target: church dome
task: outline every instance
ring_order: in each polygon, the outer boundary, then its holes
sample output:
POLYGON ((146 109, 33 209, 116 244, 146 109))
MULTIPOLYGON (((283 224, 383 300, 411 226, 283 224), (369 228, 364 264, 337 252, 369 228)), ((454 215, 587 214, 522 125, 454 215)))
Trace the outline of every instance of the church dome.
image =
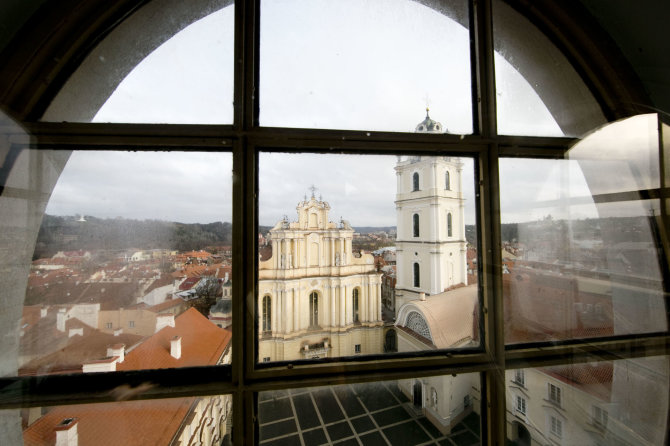
POLYGON ((441 123, 438 122, 431 119, 429 115, 429 109, 427 106, 426 111, 426 115, 425 119, 416 126, 415 132, 420 133, 442 133, 444 129, 441 123))

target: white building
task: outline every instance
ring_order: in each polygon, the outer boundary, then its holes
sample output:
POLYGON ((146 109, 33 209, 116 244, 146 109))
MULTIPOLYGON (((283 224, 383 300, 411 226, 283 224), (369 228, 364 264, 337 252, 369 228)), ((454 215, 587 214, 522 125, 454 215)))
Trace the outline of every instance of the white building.
POLYGON ((345 219, 337 223, 329 222, 329 204, 314 197, 313 192, 311 198, 300 202, 297 207, 298 220, 290 223, 286 218, 278 222, 268 235, 272 248, 272 257, 259 262, 259 359, 266 362, 283 360, 346 356, 382 352, 380 274, 375 271, 373 255, 367 254, 355 254, 352 250, 353 229, 345 219))
MULTIPOLYGON (((397 193, 396 198, 397 222, 396 261, 397 265, 396 308, 407 302, 417 299, 422 292, 428 295, 438 294, 456 285, 467 284, 467 273, 464 210, 461 175, 463 165, 459 158, 412 156, 399 159, 395 168, 397 177, 397 193)), ((417 132, 439 133, 442 128, 441 124, 434 121, 427 115, 425 120, 417 125, 417 132)))

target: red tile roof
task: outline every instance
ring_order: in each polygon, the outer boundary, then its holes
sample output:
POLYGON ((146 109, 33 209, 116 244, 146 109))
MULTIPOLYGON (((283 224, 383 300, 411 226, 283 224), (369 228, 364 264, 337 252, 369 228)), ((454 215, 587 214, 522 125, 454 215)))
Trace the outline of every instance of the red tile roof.
POLYGON ((145 401, 129 401, 106 404, 89 404, 57 407, 39 419, 24 431, 23 439, 25 446, 55 445, 56 439, 55 427, 64 419, 76 417, 80 420, 76 425, 80 445, 115 446, 165 445, 170 443, 180 427, 182 421, 198 398, 194 397, 145 401))
POLYGON ((212 365, 217 364, 233 336, 231 332, 216 326, 194 308, 190 309, 175 319, 175 327, 165 327, 127 354, 123 363, 117 364, 117 370, 129 370, 152 369, 212 365), (181 359, 176 359, 170 355, 170 340, 176 336, 181 336, 181 359))

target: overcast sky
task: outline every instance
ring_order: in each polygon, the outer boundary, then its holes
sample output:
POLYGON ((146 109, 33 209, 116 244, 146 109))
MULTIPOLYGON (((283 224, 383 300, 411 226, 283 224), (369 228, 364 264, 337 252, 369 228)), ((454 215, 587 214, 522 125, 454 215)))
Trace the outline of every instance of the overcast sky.
MULTIPOLYGON (((405 0, 364 2, 352 0, 331 1, 297 0, 290 1, 262 1, 261 35, 260 124, 274 126, 377 130, 411 132, 424 117, 427 104, 432 118, 442 123, 452 134, 472 133, 468 31, 453 20, 427 7, 405 0)), ((49 214, 172 220, 190 222, 231 221, 231 154, 190 153, 125 153, 73 152, 46 209, 49 214)), ((233 114, 233 9, 229 6, 189 26, 153 52, 128 75, 94 118, 95 122, 231 123, 233 114)), ((331 219, 345 218, 355 226, 395 225, 395 156, 366 156, 262 154, 260 161, 260 224, 271 225, 284 215, 295 220, 295 208, 313 183, 331 206, 331 219)), ((518 98, 512 110, 501 110, 499 124, 502 134, 561 135, 559 128, 533 89, 502 57, 496 56, 498 94, 518 98)), ((536 186, 552 176, 557 163, 537 165, 516 161, 502 170, 505 220, 520 221, 533 218, 517 204, 535 201, 542 189, 536 186)), ((473 164, 467 159, 463 180, 467 206, 466 222, 474 223, 473 164)))

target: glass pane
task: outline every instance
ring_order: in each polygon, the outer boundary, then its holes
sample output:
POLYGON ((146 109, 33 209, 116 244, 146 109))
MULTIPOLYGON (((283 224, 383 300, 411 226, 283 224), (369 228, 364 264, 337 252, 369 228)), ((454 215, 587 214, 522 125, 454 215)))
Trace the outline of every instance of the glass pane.
POLYGON ((258 411, 260 445, 289 444, 319 445, 326 444, 400 445, 405 446, 424 444, 462 444, 472 445, 480 443, 480 411, 481 401, 479 375, 474 373, 449 376, 441 376, 385 382, 321 387, 264 392, 259 394, 258 411))
POLYGON ((668 357, 650 357, 636 359, 511 370, 506 371, 507 403, 507 438, 519 445, 542 444, 587 445, 630 445, 634 444, 657 445, 665 444, 667 432, 668 400, 668 357))
POLYGON ((258 310, 259 362, 303 360, 425 350, 477 347, 479 343, 479 296, 478 292, 473 159, 468 158, 412 156, 375 156, 263 153, 260 157, 259 208, 259 281, 258 310))
POLYGON ((20 417, 23 427, 23 445, 126 445, 145 444, 150 445, 191 444, 195 437, 204 445, 230 444, 232 423, 232 395, 217 395, 213 396, 90 404, 20 409, 20 417))
POLYGON ((311 128, 359 129, 408 132, 414 131, 417 113, 429 106, 433 117, 444 124, 436 133, 468 134, 472 132, 472 104, 467 3, 462 0, 441 2, 439 7, 408 0, 394 0, 385 2, 289 0, 263 0, 261 15, 260 70, 260 125, 311 128))
POLYGON ((189 3, 174 3, 167 8, 159 2, 149 3, 123 22, 98 44, 71 77, 49 107, 42 119, 46 121, 137 123, 214 124, 230 124, 233 120, 233 40, 234 9, 230 0, 219 2, 202 2, 198 8, 189 3))
POLYGON ((24 375, 148 369, 229 363, 231 332, 231 176, 221 177, 231 170, 231 153, 177 152, 115 152, 23 150, 15 165, 16 175, 26 175, 28 184, 42 181, 37 168, 41 164, 51 177, 51 184, 43 186, 42 196, 25 191, 24 197, 37 197, 41 202, 26 200, 13 203, 16 209, 25 206, 40 215, 41 225, 26 229, 23 238, 35 250, 19 261, 25 263, 22 292, 16 294, 17 303, 24 302, 13 321, 20 321, 18 356, 3 357, 3 361, 18 360, 18 374, 24 375))
POLYGON ((579 136, 606 122, 601 110, 590 91, 566 58, 543 33, 510 6, 499 0, 493 1, 496 92, 498 133, 509 135, 548 136, 579 136))
POLYGON ((655 332, 668 330, 663 288, 663 257, 658 220, 660 201, 654 197, 660 184, 658 162, 658 122, 654 114, 629 119, 604 127, 578 143, 569 151, 567 160, 503 159, 500 164, 503 253, 503 291, 505 300, 506 342, 511 343, 655 332))

